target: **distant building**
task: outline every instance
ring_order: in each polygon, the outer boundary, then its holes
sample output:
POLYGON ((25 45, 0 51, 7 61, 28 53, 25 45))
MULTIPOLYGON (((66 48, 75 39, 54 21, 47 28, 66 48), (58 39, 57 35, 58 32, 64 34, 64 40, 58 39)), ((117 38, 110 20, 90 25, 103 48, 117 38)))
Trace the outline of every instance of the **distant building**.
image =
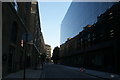
POLYGON ((11 73, 16 72, 23 69, 24 67, 24 62, 25 57, 26 56, 26 62, 25 61, 26 67, 28 67, 35 68, 37 63, 38 65, 40 61, 39 57, 40 59, 40 54, 45 52, 45 45, 43 36, 41 30, 39 14, 38 7, 38 3, 36 2, 2 2, 2 60, 2 74, 3 78, 7 75, 11 73), (32 36, 28 38, 29 42, 25 43, 25 37, 22 36, 26 34, 30 34, 32 36), (26 50, 26 55, 25 52, 26 50))
POLYGON ((47 44, 45 45, 46 49, 46 60, 47 62, 51 62, 51 46, 47 44))
MULTIPOLYGON (((58 46, 54 48, 53 51, 52 59, 55 64, 57 64, 59 62, 60 56, 60 48, 58 46)), ((61 56, 61 58, 65 57, 63 56, 61 56)), ((63 59, 61 59, 61 60, 62 60, 63 59)))

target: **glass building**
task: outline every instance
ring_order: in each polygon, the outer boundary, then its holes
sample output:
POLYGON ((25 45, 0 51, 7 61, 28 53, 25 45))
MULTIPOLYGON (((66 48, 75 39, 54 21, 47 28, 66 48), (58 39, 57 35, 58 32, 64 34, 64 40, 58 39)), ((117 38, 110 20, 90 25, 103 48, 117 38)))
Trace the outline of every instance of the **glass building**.
POLYGON ((73 37, 83 30, 83 26, 84 27, 87 25, 92 25, 97 22, 97 17, 99 16, 112 6, 115 2, 72 2, 63 20, 61 24, 61 37, 60 44, 62 44, 69 38, 73 37))
POLYGON ((111 78, 111 74, 114 75, 114 78, 120 78, 120 71, 119 67, 120 67, 119 63, 120 59, 120 48, 119 50, 120 44, 120 22, 119 24, 120 18, 120 2, 116 3, 118 2, 73 2, 67 12, 61 24, 61 37, 60 54, 60 58, 59 60, 61 64, 71 66, 78 67, 83 69, 84 67, 85 73, 91 74, 102 78, 111 78), (104 75, 107 74, 109 75, 104 75))

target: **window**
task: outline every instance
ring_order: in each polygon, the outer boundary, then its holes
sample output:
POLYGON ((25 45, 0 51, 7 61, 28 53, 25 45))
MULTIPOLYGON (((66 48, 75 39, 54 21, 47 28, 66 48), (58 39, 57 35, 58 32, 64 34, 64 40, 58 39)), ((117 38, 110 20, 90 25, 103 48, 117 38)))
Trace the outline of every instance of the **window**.
POLYGON ((112 28, 110 31, 110 37, 114 37, 114 30, 112 28))
POLYGON ((13 4, 16 11, 18 12, 18 5, 16 1, 17 0, 14 0, 14 3, 13 4))
POLYGON ((35 14, 36 12, 35 8, 36 10, 36 5, 32 5, 31 8, 31 13, 35 14))
POLYGON ((98 55, 96 55, 95 60, 95 65, 102 65, 103 60, 102 62, 103 59, 102 56, 98 55))
POLYGON ((92 37, 92 41, 95 41, 96 37, 94 36, 96 36, 93 32, 92 37))
POLYGON ((16 44, 17 38, 18 27, 16 22, 14 22, 12 26, 11 39, 11 40, 14 44, 15 42, 16 44))
POLYGON ((112 15, 112 12, 110 12, 109 15, 112 15))
POLYGON ((37 4, 37 2, 32 2, 32 4, 37 4))
POLYGON ((113 17, 108 18, 111 19, 113 19, 113 17))

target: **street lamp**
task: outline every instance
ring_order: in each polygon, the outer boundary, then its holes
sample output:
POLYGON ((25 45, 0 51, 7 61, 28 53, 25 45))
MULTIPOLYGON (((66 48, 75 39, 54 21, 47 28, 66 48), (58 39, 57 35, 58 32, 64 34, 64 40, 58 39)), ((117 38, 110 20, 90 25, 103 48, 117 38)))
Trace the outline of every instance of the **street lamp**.
MULTIPOLYGON (((30 42, 26 41, 25 48, 25 52, 24 65, 24 75, 23 80, 25 80, 25 76, 26 70, 25 71, 26 67, 26 57, 27 53, 26 55, 27 49, 27 45, 33 45, 33 43, 34 45, 33 40, 29 41, 30 42)), ((28 36, 27 35, 27 37, 28 37, 28 36)))
MULTIPOLYGON (((26 67, 26 55, 27 49, 27 45, 31 40, 32 42, 32 35, 29 33, 24 33, 22 36, 21 44, 22 43, 25 43, 25 48, 24 61, 24 71, 23 80, 25 80, 25 76, 26 70, 25 71, 26 67)), ((23 44, 20 45, 23 47, 24 47, 23 44)), ((31 42, 31 44, 32 44, 32 43, 31 42)))

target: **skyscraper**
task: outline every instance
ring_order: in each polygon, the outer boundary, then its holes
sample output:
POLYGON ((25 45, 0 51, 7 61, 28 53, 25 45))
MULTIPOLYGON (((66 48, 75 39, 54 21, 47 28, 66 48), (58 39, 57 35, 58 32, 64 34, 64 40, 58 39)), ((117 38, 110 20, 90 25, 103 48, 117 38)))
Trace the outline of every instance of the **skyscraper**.
POLYGON ((94 24, 97 20, 98 15, 99 16, 112 6, 115 2, 72 2, 63 20, 61 24, 61 37, 60 44, 64 43, 67 39, 68 38, 73 37, 79 33, 79 32, 83 30, 83 27, 87 26, 85 25, 90 25, 94 24))
POLYGON ((16 72, 23 69, 24 68, 29 67, 36 68, 36 63, 37 65, 40 61, 40 53, 45 53, 45 47, 44 38, 41 31, 40 19, 38 7, 38 2, 3 2, 2 5, 2 40, 2 75, 3 78, 7 75, 11 73, 16 72), (26 40, 26 37, 28 33, 32 35, 31 40, 30 37, 29 36, 26 40), (29 40, 30 38, 30 41, 27 40, 29 40))
POLYGON ((119 48, 120 44, 120 22, 119 24, 120 18, 120 2, 116 3, 95 3, 91 2, 93 3, 72 3, 62 23, 61 36, 61 44, 62 43, 60 47, 60 63, 66 65, 79 67, 87 73, 103 78, 115 78, 119 78, 119 75, 115 75, 120 73, 119 67, 120 56, 120 52, 119 48), (62 41, 65 41, 66 37, 67 39, 67 40, 64 44, 62 41), (73 36, 72 38, 68 38, 69 37, 70 37, 73 36), (113 76, 111 77, 111 73, 113 76), (76 33, 80 32, 79 33, 79 34, 76 33), (109 75, 104 75, 107 74, 109 75), (83 31, 82 29, 83 27, 83 31))

